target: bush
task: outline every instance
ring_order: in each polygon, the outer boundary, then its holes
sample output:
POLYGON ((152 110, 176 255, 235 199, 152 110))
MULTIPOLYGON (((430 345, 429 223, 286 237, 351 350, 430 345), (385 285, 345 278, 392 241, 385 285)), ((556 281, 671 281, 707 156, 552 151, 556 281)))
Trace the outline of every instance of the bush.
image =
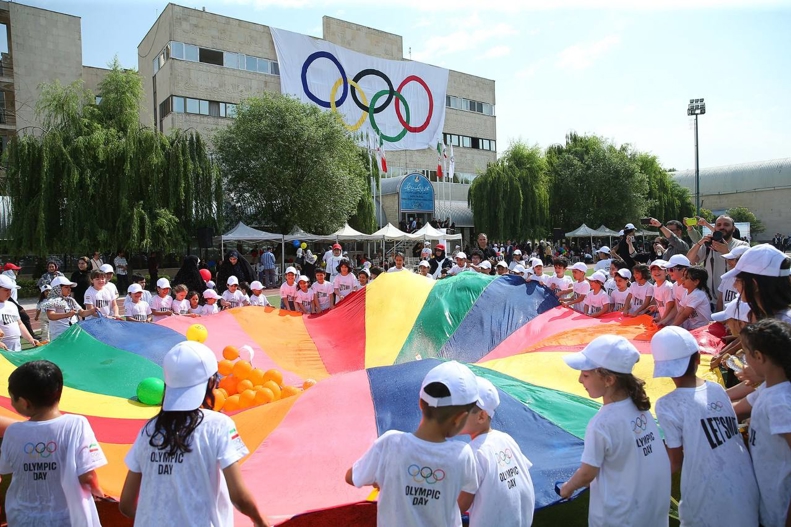
POLYGON ((17 279, 17 285, 21 287, 18 291, 18 298, 38 298, 40 294, 40 291, 37 285, 37 280, 17 279))

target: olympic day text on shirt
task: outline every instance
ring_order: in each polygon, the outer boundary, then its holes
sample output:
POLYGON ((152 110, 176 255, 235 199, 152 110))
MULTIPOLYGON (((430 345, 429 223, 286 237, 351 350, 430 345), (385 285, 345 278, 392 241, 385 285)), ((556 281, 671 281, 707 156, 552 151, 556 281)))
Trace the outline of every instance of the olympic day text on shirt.
POLYGON ((631 421, 632 429, 636 436, 637 436, 635 440, 637 449, 642 451, 643 455, 646 456, 650 455, 653 451, 653 444, 656 439, 653 432, 643 433, 646 431, 648 423, 648 419, 654 419, 649 415, 647 417, 645 413, 641 413, 636 419, 631 421))

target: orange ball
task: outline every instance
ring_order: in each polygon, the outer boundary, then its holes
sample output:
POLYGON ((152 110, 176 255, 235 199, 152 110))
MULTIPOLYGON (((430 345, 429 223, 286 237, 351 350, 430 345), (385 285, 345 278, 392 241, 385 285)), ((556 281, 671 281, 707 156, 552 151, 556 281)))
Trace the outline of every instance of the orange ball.
POLYGON ((237 411, 240 407, 240 395, 232 395, 226 399, 223 408, 224 411, 228 412, 237 411))
POLYGON ((282 388, 281 393, 281 398, 287 398, 296 395, 297 395, 302 392, 301 391, 300 389, 294 386, 286 386, 282 388))
POLYGON ((249 408, 253 406, 255 402, 256 393, 253 389, 249 389, 241 393, 240 398, 240 408, 249 408))
POLYGON ((274 396, 273 392, 269 389, 262 386, 257 386, 255 389, 255 403, 260 405, 261 404, 266 404, 271 402, 274 400, 274 396))
POLYGON ((279 385, 274 382, 272 380, 264 382, 263 387, 267 388, 272 391, 274 396, 274 400, 277 400, 281 398, 281 389, 279 385))
POLYGON ((233 367, 233 363, 229 360, 225 359, 218 362, 218 371, 220 375, 227 376, 231 374, 233 367))
POLYGON ((252 370, 252 366, 249 362, 245 361, 238 361, 233 365, 233 369, 232 374, 241 380, 247 379, 252 370))
POLYGON ((264 381, 272 381, 279 386, 281 386, 283 382, 283 376, 281 372, 277 370, 272 369, 265 372, 264 377, 264 381))
POLYGON ((226 400, 226 397, 223 390, 219 389, 215 389, 213 392, 215 400, 214 409, 216 411, 220 411, 222 408, 226 400))
POLYGON ((241 394, 242 393, 253 388, 253 384, 250 380, 246 379, 245 380, 241 380, 237 385, 237 392, 241 394))
POLYGON ((233 361, 239 358, 240 354, 237 348, 229 345, 224 348, 222 353, 224 358, 230 361, 233 361))
POLYGON ((306 390, 311 387, 315 385, 317 381, 309 378, 310 379, 306 379, 303 383, 303 390, 306 390))
POLYGON ((248 376, 248 380, 251 381, 254 386, 259 386, 263 384, 264 380, 264 375, 265 375, 264 371, 258 368, 254 368, 248 376))

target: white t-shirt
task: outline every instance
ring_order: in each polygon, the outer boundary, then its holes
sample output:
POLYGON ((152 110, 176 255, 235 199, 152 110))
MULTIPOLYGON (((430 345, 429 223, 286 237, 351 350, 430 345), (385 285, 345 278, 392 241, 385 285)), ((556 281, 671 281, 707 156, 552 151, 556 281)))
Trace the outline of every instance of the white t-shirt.
POLYGON ((543 274, 541 275, 532 275, 531 277, 531 281, 537 281, 541 284, 547 286, 550 276, 548 275, 543 274))
POLYGON ((9 351, 21 351, 21 344, 20 340, 21 334, 19 310, 15 304, 10 301, 0 303, 0 328, 5 334, 1 341, 7 346, 9 351))
POLYGON ((616 289, 610 294, 610 302, 612 307, 611 311, 621 311, 624 306, 629 293, 629 288, 623 291, 616 289))
POLYGON ((107 290, 111 292, 113 296, 113 300, 117 300, 120 296, 117 288, 116 285, 108 280, 103 288, 103 290, 107 290))
MULTIPOLYGON (((573 291, 569 299, 571 300, 575 300, 590 293, 590 283, 586 280, 579 282, 574 282, 572 286, 573 291)), ((584 300, 573 305, 572 308, 580 313, 584 313, 584 300)))
POLYGON ((331 253, 328 259, 324 260, 327 262, 326 268, 327 278, 331 277, 334 278, 335 276, 340 274, 337 268, 341 261, 344 257, 340 253, 337 257, 331 253))
POLYGON ((259 295, 252 294, 249 298, 249 302, 251 306, 271 306, 266 297, 263 293, 259 295))
POLYGON ((567 276, 558 277, 555 273, 553 275, 549 277, 545 283, 550 289, 560 290, 564 290, 568 289, 572 287, 572 279, 567 276))
POLYGON ((674 301, 672 285, 667 280, 660 285, 654 284, 653 291, 653 297, 656 303, 657 309, 657 318, 660 320, 664 318, 667 313, 667 303, 674 301))
POLYGON ((783 527, 786 523, 786 516, 791 498, 791 449, 782 434, 791 433, 791 382, 787 381, 762 389, 752 407, 749 435, 750 451, 752 457, 760 494, 760 520, 763 527, 783 527))
POLYGON ((296 293, 298 290, 296 280, 293 285, 290 285, 286 282, 283 283, 280 288, 280 292, 281 300, 286 309, 290 309, 295 299, 296 293))
POLYGON ((331 282, 325 281, 323 283, 315 282, 311 285, 310 289, 315 291, 319 306, 322 311, 330 308, 331 302, 331 296, 335 290, 331 282))
POLYGON ((669 448, 683 447, 683 465, 681 473, 681 499, 679 506, 681 525, 690 527, 728 525, 754 527, 758 525, 759 496, 751 459, 738 428, 738 420, 725 390, 718 384, 706 381, 703 385, 693 388, 678 388, 658 400, 654 409, 665 434, 665 442, 669 448))
POLYGON ((189 299, 185 298, 181 300, 173 299, 171 305, 171 309, 174 314, 181 315, 185 315, 189 314, 190 310, 190 304, 189 299))
POLYGON ((132 302, 126 304, 125 316, 137 321, 146 322, 152 313, 151 308, 146 301, 141 300, 136 303, 132 302))
POLYGON ((210 316, 219 313, 219 307, 216 301, 214 304, 209 305, 208 303, 203 305, 199 307, 197 313, 202 316, 210 316))
POLYGON ((617 285, 614 278, 608 278, 604 285, 604 288, 608 295, 608 296, 612 296, 612 292, 617 290, 617 285))
POLYGON ((524 267, 526 263, 524 260, 520 260, 512 259, 512 260, 509 265, 509 271, 513 271, 516 266, 517 265, 521 265, 524 267))
POLYGON ((673 287, 673 296, 676 302, 676 306, 679 306, 682 299, 687 296, 687 291, 685 287, 680 283, 674 283, 672 287, 673 287))
POLYGON ((584 441, 584 447, 581 462, 600 469, 590 486, 589 527, 617 526, 652 527, 667 526, 669 522, 671 480, 669 459, 657 426, 650 411, 640 411, 629 398, 621 401, 603 405, 587 426, 584 441))
MULTIPOLYGON (((164 297, 157 295, 153 296, 150 304, 152 311, 172 311, 172 307, 173 299, 169 294, 164 297)), ((154 315, 153 321, 155 322, 169 317, 166 315, 154 315)))
POLYGON ((127 275, 128 268, 128 263, 125 257, 117 256, 114 260, 115 273, 120 276, 121 275, 127 275))
MULTIPOLYGON (((141 300, 151 305, 152 295, 148 290, 143 290, 141 300)), ((130 295, 127 295, 124 299, 124 314, 128 308, 128 305, 132 303, 130 295)))
MULTIPOLYGON (((107 286, 110 284, 106 284, 101 290, 97 290, 92 286, 87 289, 84 296, 84 304, 88 310, 90 307, 95 306, 101 315, 106 316, 114 316, 114 311, 112 304, 117 297, 107 286)), ((97 318, 100 316, 97 314, 86 318, 86 319, 97 318)))
POLYGON ((627 291, 632 295, 629 313, 633 314, 640 310, 653 294, 653 285, 647 281, 642 286, 635 282, 631 283, 627 291))
POLYGON ((732 277, 721 280, 720 284, 717 291, 723 294, 723 306, 729 303, 736 298, 737 295, 739 294, 735 287, 735 277, 732 277))
POLYGON ((394 266, 395 267, 390 267, 387 272, 389 273, 394 272, 398 272, 405 271, 409 270, 404 267, 398 268, 394 266))
POLYGON ((28 527, 45 526, 67 527, 72 525, 99 527, 100 522, 90 489, 79 484, 78 477, 108 463, 86 418, 80 415, 64 414, 57 418, 45 421, 25 421, 12 424, 6 430, 0 455, 0 474, 14 474, 6 498, 6 510, 9 525, 28 527))
POLYGON ((611 265, 612 259, 606 259, 596 262, 596 263, 594 267, 594 272, 600 270, 606 272, 604 273, 608 273, 611 265))
POLYGON ((226 301, 230 304, 230 308, 233 308, 243 306, 245 301, 245 295, 241 289, 237 289, 235 292, 231 293, 231 291, 226 289, 221 295, 222 299, 226 301))
POLYGON ((602 288, 598 293, 592 293, 587 294, 584 301, 584 305, 588 307, 588 315, 594 315, 602 311, 603 307, 610 304, 610 298, 602 288))
MULTIPOLYGON (((52 311, 55 314, 64 314, 73 310, 80 311, 79 306, 74 298, 68 297, 68 299, 62 298, 52 298, 46 302, 46 312, 52 311)), ((77 323, 77 316, 67 318, 63 318, 49 321, 50 336, 50 340, 54 340, 68 329, 72 324, 77 323)))
POLYGON ((295 301, 296 303, 302 306, 302 307, 306 313, 313 313, 313 301, 315 297, 315 292, 308 288, 307 291, 304 292, 300 290, 296 292, 295 301))
POLYGON ((223 414, 203 409, 203 419, 193 432, 190 441, 192 451, 171 456, 165 451, 152 447, 149 443, 155 420, 149 421, 138 436, 125 459, 128 469, 143 475, 134 524, 143 526, 166 525, 210 525, 214 527, 233 527, 233 507, 230 501, 226 483, 221 471, 235 463, 248 454, 248 450, 241 439, 231 418, 223 414))
POLYGON ((491 525, 495 517, 497 527, 528 527, 532 524, 535 504, 535 492, 529 470, 532 464, 523 454, 516 442, 508 434, 495 430, 490 430, 471 441, 470 446, 475 454, 478 488, 470 511, 470 527, 483 527, 491 525))
POLYGON ((711 309, 709 299, 704 291, 700 289, 696 289, 691 293, 687 294, 680 302, 679 306, 679 310, 688 307, 694 308, 689 317, 681 324, 684 329, 691 330, 707 325, 711 320, 711 309))
POLYGON ((469 266, 465 265, 464 267, 461 267, 455 264, 448 270, 447 275, 450 276, 454 276, 462 272, 467 272, 472 270, 469 266))
POLYGON ((375 441, 371 447, 353 466, 353 483, 358 487, 377 483, 380 488, 377 510, 377 526, 382 527, 427 527, 431 526, 458 527, 462 525, 457 499, 461 491, 474 494, 478 488, 474 454, 469 445, 460 441, 430 442, 422 440, 409 433, 391 430, 385 433, 375 441))
POLYGON ((333 279, 333 287, 336 295, 339 297, 338 300, 343 299, 352 292, 357 290, 359 284, 355 276, 350 273, 346 275, 336 274, 333 279))

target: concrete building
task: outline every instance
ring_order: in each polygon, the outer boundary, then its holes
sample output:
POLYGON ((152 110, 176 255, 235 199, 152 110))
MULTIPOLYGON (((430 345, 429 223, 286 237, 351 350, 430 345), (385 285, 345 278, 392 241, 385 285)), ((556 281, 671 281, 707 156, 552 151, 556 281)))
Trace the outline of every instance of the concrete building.
MULTIPOLYGON (((788 235, 791 231, 791 158, 772 160, 700 169, 700 195, 701 207, 708 209, 717 214, 734 207, 747 207, 765 226, 767 230, 752 239, 763 241, 771 239, 774 234, 778 232, 788 235)), ((684 170, 671 174, 678 183, 689 190, 694 200, 695 186, 695 170, 684 170)))

